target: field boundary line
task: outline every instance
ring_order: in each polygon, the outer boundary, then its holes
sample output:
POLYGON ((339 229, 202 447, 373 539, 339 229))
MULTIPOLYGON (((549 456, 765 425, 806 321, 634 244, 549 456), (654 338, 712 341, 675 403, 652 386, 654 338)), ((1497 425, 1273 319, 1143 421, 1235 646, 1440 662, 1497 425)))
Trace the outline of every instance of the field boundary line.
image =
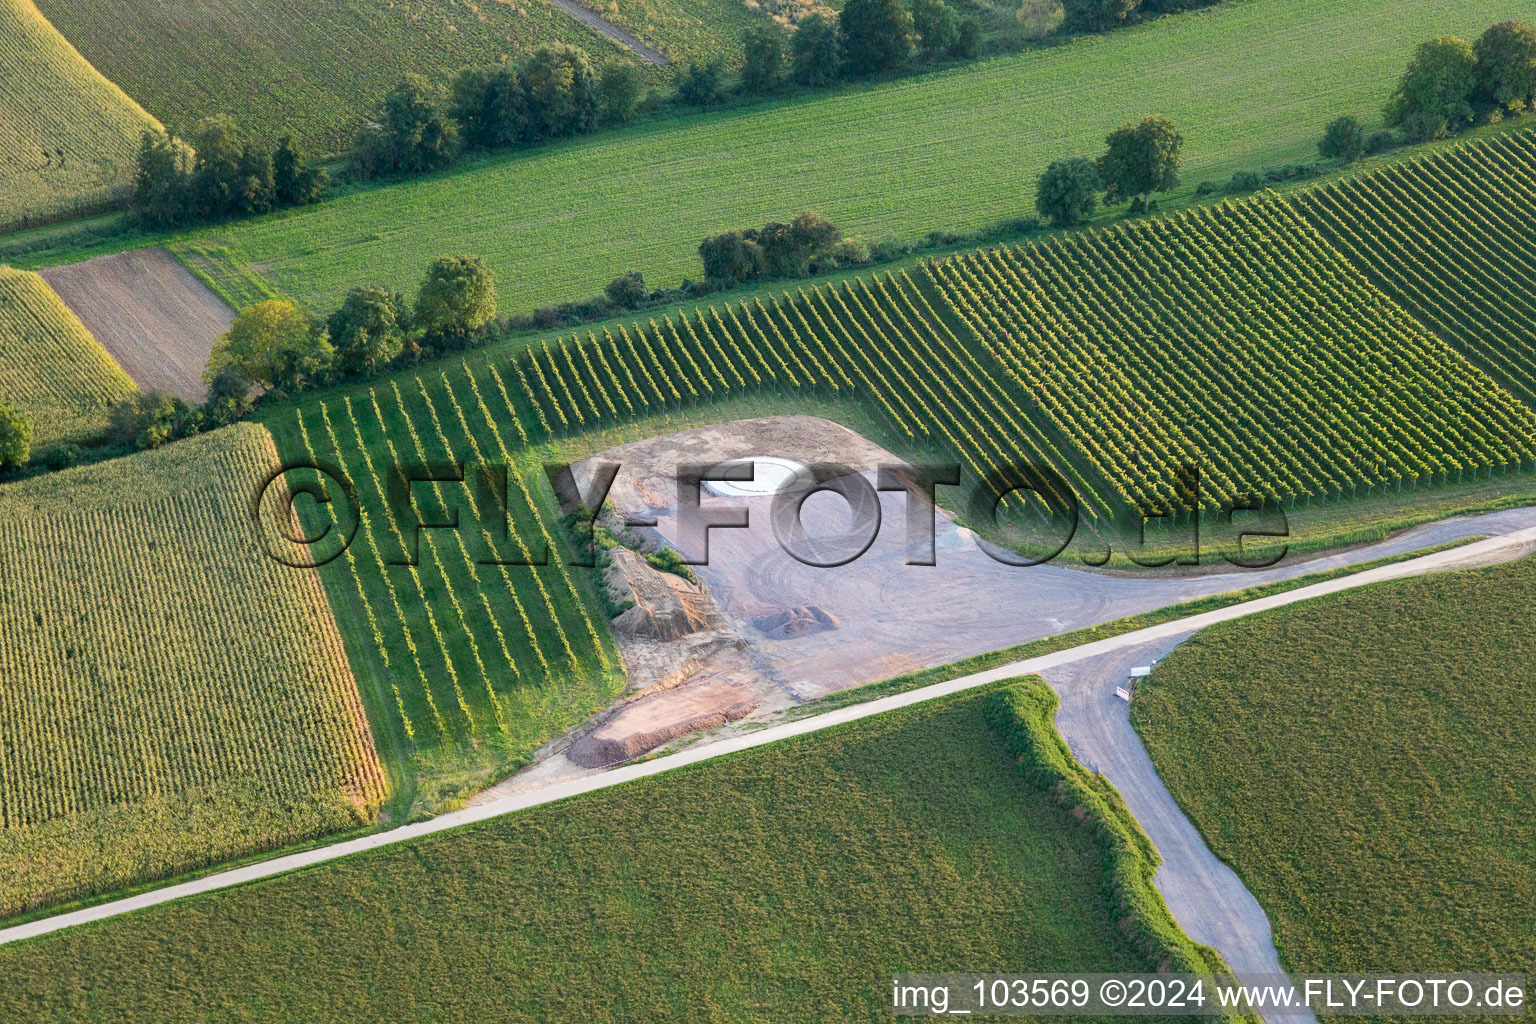
POLYGON ((221 890, 414 840, 800 736, 1020 676, 1037 674, 1059 666, 1190 632, 1307 600, 1389 580, 1464 567, 1475 567, 1520 556, 1536 546, 1536 526, 1489 539, 1130 632, 898 694, 856 704, 666 756, 444 814, 433 819, 307 851, 303 851, 0 930, 0 945, 16 942, 137 911, 203 893, 221 890))

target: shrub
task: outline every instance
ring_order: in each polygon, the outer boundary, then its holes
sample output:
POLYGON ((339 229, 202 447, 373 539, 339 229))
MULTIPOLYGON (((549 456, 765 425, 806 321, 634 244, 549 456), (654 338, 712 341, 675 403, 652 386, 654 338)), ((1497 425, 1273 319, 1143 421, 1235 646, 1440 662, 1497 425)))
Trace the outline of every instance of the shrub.
POLYGON ((1365 135, 1359 120, 1352 116, 1342 116, 1329 123, 1318 146, 1320 155, 1326 159, 1336 159, 1342 164, 1349 164, 1360 158, 1365 152, 1365 135))
POLYGON ((1196 197, 1205 197, 1222 191, 1222 185, 1217 182, 1207 180, 1199 183, 1195 190, 1196 197))
POLYGON ((1064 24, 1068 29, 1086 32, 1100 32, 1120 26, 1137 8, 1139 0, 1063 0, 1064 24))
POLYGON ((1247 171, 1240 171, 1233 174, 1225 189, 1228 193, 1237 194, 1255 191, 1263 186, 1263 180, 1259 172, 1247 171))
POLYGON ((1402 144, 1400 139, 1392 131, 1379 131, 1369 136, 1366 141, 1364 151, 1366 155, 1376 155, 1387 152, 1397 148, 1402 144))
POLYGON ((619 307, 629 309, 639 308, 650 297, 642 273, 633 271, 616 278, 605 286, 604 292, 609 301, 619 307))
POLYGON ((676 87, 676 93, 679 101, 691 106, 706 107, 715 105, 721 99, 721 84, 723 76, 723 65, 718 59, 703 64, 691 62, 681 74, 676 87))
POLYGON ((201 414, 179 398, 155 391, 137 393, 115 404, 109 411, 110 430, 121 443, 142 450, 156 448, 170 441, 184 438, 198 433, 201 427, 201 414))

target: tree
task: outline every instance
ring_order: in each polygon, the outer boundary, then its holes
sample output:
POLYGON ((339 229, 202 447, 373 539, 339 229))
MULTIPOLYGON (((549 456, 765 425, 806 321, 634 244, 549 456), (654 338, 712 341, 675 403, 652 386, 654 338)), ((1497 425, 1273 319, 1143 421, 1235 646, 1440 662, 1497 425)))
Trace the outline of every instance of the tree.
POLYGON ((1387 121, 1390 126, 1402 128, 1410 141, 1420 142, 1443 136, 1472 117, 1471 97, 1478 83, 1477 55, 1470 43, 1453 36, 1443 36, 1420 44, 1386 108, 1387 121))
POLYGON ((487 324, 495 315, 497 309, 494 275, 479 256, 444 256, 434 260, 427 270, 416 299, 413 323, 423 331, 427 343, 443 350, 467 346, 474 333, 487 324))
POLYGON ((32 423, 25 415, 12 409, 4 403, 0 403, 0 471, 23 467, 28 462, 33 431, 32 423))
POLYGON ((1063 0, 1064 24, 1070 30, 1086 32, 1100 32, 1115 28, 1124 23, 1138 7, 1138 0, 1063 0))
POLYGON ((229 425, 243 418, 251 409, 251 381, 238 366, 226 363, 207 383, 207 391, 202 412, 204 423, 211 428, 229 425))
POLYGON ((446 166, 457 157, 460 143, 458 124, 447 114, 440 92, 420 74, 408 73, 386 95, 381 116, 383 148, 383 170, 392 172, 423 173, 446 166))
POLYGON ((226 115, 217 115, 200 120, 193 128, 192 142, 196 155, 190 182, 194 214, 203 219, 219 219, 241 210, 246 184, 242 167, 243 149, 238 128, 233 119, 226 115))
POLYGON ((183 223, 191 217, 189 173, 192 156, 186 144, 163 131, 152 130, 142 133, 130 205, 134 220, 143 227, 163 228, 183 223))
POLYGON ((1475 45, 1478 76, 1477 94, 1481 100, 1499 109, 1519 112, 1525 109, 1536 95, 1536 30, 1518 21, 1498 23, 1487 29, 1475 45))
POLYGON ((812 87, 823 87, 837 80, 842 46, 838 24, 821 13, 814 13, 801 20, 791 39, 791 49, 794 80, 799 84, 812 87))
POLYGON ((290 392, 300 390, 330 365, 333 352, 330 344, 309 316, 289 300, 267 300, 242 310, 236 317, 229 330, 214 345, 204 379, 208 389, 226 366, 234 365, 251 381, 277 391, 290 392))
POLYGON ((965 59, 974 58, 979 50, 982 38, 982 23, 974 16, 964 16, 959 19, 957 36, 949 51, 949 56, 965 59))
POLYGON ((839 229, 820 215, 812 211, 805 211, 796 216, 789 224, 771 223, 758 232, 756 240, 762 254, 761 273, 773 277, 799 277, 808 274, 813 263, 833 249, 843 237, 839 229))
POLYGON ((895 69, 904 63, 912 52, 914 31, 912 15, 903 8, 898 0, 847 0, 840 16, 844 63, 850 74, 857 76, 875 74, 895 69))
POLYGON ((1337 159, 1343 164, 1349 164, 1360 158, 1365 153, 1366 143, 1364 130, 1357 118, 1350 116, 1342 116, 1329 123, 1319 144, 1319 154, 1326 159, 1337 159))
POLYGON ((639 308, 649 297, 649 291, 641 273, 632 271, 614 279, 604 289, 606 296, 614 305, 629 309, 639 308))
POLYGON ((731 283, 755 279, 762 274, 763 258, 761 248, 757 245, 755 229, 727 231, 708 237, 700 244, 699 252, 707 280, 731 283))
POLYGON ((1092 161, 1081 157, 1056 160, 1050 164, 1040 178, 1037 186, 1036 209, 1054 225, 1060 227, 1076 225, 1088 220, 1097 208, 1097 194, 1102 186, 1099 173, 1092 161))
POLYGON ((523 86, 515 69, 503 67, 464 70, 455 77, 450 91, 449 112, 458 125, 466 145, 479 148, 497 148, 515 144, 527 134, 528 111, 523 86))
POLYGON ((180 398, 155 391, 136 393, 115 404, 108 412, 109 429, 122 443, 140 449, 157 448, 170 441, 192 436, 202 428, 202 415, 180 398))
POLYGON ((399 293, 369 286, 356 286, 349 291, 341 307, 329 317, 327 324, 329 340, 335 352, 335 364, 342 373, 373 375, 399 358, 404 350, 410 323, 410 314, 405 298, 399 293))
POLYGON ((723 64, 718 60, 713 60, 703 64, 691 62, 681 74, 676 87, 678 100, 691 106, 706 107, 711 106, 719 101, 721 94, 721 82, 723 75, 723 64))
POLYGON ((325 169, 310 165, 304 153, 295 143, 290 135, 283 135, 272 157, 274 201, 280 206, 309 205, 319 200, 329 185, 329 176, 325 169))
POLYGON ((524 62, 519 75, 528 108, 528 128, 525 141, 536 142, 588 132, 597 126, 601 111, 596 75, 586 51, 567 44, 555 44, 540 48, 524 62))
POLYGON ((959 44, 961 17, 942 0, 911 0, 911 13, 921 52, 925 57, 934 58, 947 55, 959 44))
POLYGON ((743 37, 743 51, 744 61, 741 73, 741 87, 745 93, 758 95, 772 93, 779 88, 783 74, 784 56, 784 32, 774 25, 759 25, 748 30, 743 37))
POLYGON ((598 87, 602 122, 609 124, 621 124, 633 119, 638 111, 644 92, 644 78, 639 68, 616 57, 605 64, 599 78, 598 87))
POLYGON ((275 207, 275 180, 272 156, 268 150, 247 144, 242 150, 239 165, 239 192, 236 198, 236 211, 245 214, 256 214, 268 212, 275 207))
POLYGON ((1097 161, 1097 169, 1106 194, 1106 201, 1111 204, 1134 197, 1146 197, 1156 191, 1165 191, 1178 185, 1183 139, 1171 122, 1154 114, 1145 118, 1137 125, 1124 125, 1107 136, 1107 152, 1097 161))

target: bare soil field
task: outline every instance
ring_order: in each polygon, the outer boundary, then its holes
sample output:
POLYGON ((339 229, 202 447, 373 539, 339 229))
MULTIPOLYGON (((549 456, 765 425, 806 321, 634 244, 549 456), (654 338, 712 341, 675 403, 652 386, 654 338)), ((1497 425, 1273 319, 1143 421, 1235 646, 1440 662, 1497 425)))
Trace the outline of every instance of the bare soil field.
POLYGON ((107 255, 42 271, 41 275, 142 389, 162 391, 196 403, 205 397, 202 374, 215 340, 230 327, 234 313, 211 291, 163 249, 155 247, 107 255))

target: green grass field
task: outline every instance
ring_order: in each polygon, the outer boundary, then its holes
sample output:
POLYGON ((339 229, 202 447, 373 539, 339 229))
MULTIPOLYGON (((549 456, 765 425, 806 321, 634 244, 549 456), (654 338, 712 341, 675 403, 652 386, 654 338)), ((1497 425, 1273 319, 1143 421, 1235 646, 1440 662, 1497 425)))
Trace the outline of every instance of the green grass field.
POLYGON ((1531 629, 1536 560, 1506 566, 1382 584, 1229 623, 1204 632, 1164 660, 1136 695, 1131 715, 1164 780, 1218 855, 1234 867, 1268 912, 1285 963, 1298 971, 1529 970, 1536 957, 1536 921, 1527 911, 1536 901, 1536 761, 1536 715, 1532 711, 1536 641, 1531 629))
POLYGON ((130 184, 140 133, 156 124, 149 114, 88 63, 34 6, 32 0, 0 0, 0 231, 108 202, 114 188, 130 184))
POLYGON ((252 542, 249 502, 278 457, 265 427, 243 423, 160 450, 0 486, 0 562, 5 566, 0 598, 0 857, 0 916, 179 872, 371 821, 384 798, 386 782, 323 590, 313 575, 279 566, 252 542))
POLYGON ((174 130, 185 132, 200 117, 227 112, 254 135, 270 143, 287 131, 320 153, 340 152, 389 87, 407 70, 447 79, 464 67, 493 63, 556 41, 580 45, 601 60, 622 51, 545 0, 482 0, 362 0, 346 4, 277 0, 258 4, 221 0, 194 3, 157 0, 98 0, 87 5, 61 0, 41 0, 41 11, 95 66, 174 130))
POLYGON ((1030 782, 982 713, 990 694, 975 692, 267 882, 0 949, 0 1016, 35 1022, 206 1020, 245 1008, 267 1018, 339 1021, 398 1019, 545 1021, 865 1021, 885 1017, 890 973, 902 970, 1147 970, 1107 897, 1105 856, 1089 829, 1030 782))
POLYGON ((1107 132, 1128 119, 1157 111, 1177 121, 1187 138, 1184 195, 1201 179, 1223 179, 1237 169, 1314 159, 1323 124, 1345 112, 1373 122, 1416 42, 1443 32, 1476 33, 1495 19, 1536 14, 1532 5, 1511 0, 1256 0, 1234 3, 1060 46, 890 83, 701 116, 680 117, 533 151, 487 159, 433 179, 373 190, 215 233, 237 256, 267 272, 279 289, 325 311, 338 305, 347 287, 364 282, 413 289, 428 261, 442 252, 478 252, 496 269, 505 313, 592 294, 621 272, 639 269, 657 286, 700 274, 695 249, 704 234, 818 209, 852 235, 912 237, 932 229, 968 229, 1031 212, 1034 178, 1056 156, 1097 153, 1107 132))
POLYGON ((33 447, 40 451, 59 441, 86 436, 105 428, 107 407, 138 389, 134 383, 40 276, 0 265, 0 400, 28 417, 33 425, 33 447))
POLYGON ((1295 195, 1295 201, 1325 237, 1408 311, 1527 403, 1536 408, 1536 229, 1536 133, 1523 132, 1471 142, 1295 195))

